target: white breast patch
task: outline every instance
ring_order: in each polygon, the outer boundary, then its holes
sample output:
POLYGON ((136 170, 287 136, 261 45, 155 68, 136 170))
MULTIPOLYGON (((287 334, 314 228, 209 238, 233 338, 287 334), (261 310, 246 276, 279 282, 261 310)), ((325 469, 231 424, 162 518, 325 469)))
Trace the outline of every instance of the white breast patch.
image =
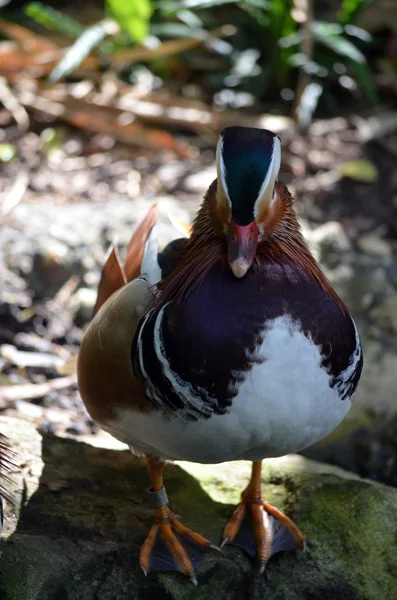
POLYGON ((234 397, 229 412, 223 415, 214 414, 208 419, 202 418, 194 422, 183 421, 176 416, 168 417, 158 410, 145 413, 122 409, 117 418, 102 427, 114 436, 145 454, 151 454, 167 459, 177 459, 203 463, 215 463, 239 459, 258 460, 298 451, 311 445, 327 435, 343 420, 351 405, 351 399, 340 400, 336 387, 330 387, 331 377, 321 365, 322 359, 319 349, 312 340, 302 333, 299 322, 295 322, 286 314, 267 323, 263 341, 257 351, 263 362, 253 364, 244 381, 238 384, 238 394, 234 397))

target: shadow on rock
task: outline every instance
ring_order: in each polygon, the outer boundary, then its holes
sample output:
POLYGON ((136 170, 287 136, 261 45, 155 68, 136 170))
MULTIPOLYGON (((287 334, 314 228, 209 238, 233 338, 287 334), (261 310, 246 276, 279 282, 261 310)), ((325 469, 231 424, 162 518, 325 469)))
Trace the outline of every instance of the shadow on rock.
MULTIPOLYGON (((177 573, 157 573, 145 578, 138 567, 139 548, 147 533, 152 521, 152 511, 148 508, 146 492, 149 482, 144 462, 134 458, 127 452, 108 450, 46 434, 42 438, 41 458, 43 467, 38 486, 32 495, 26 494, 19 507, 20 513, 16 529, 3 544, 0 567, 0 597, 4 600, 127 600, 153 598, 190 598, 203 587, 194 590, 189 581, 177 573)), ((196 479, 176 465, 168 465, 166 471, 166 486, 174 511, 187 524, 209 538, 218 541, 224 524, 233 507, 215 502, 205 493, 196 479)), ((211 552, 205 558, 199 573, 199 579, 202 584, 211 580, 211 588, 215 589, 224 582, 225 598, 246 598, 244 590, 247 585, 240 566, 227 554, 221 556, 211 552)), ((241 557, 248 578, 250 572, 248 560, 241 557)), ((37 470, 37 462, 31 465, 30 476, 37 470)))

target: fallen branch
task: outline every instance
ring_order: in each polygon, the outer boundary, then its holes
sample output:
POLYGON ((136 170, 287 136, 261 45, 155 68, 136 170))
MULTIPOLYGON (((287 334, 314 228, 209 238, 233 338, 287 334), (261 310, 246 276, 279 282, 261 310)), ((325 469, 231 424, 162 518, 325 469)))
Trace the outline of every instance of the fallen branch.
POLYGON ((111 107, 92 103, 71 97, 65 97, 62 102, 49 99, 45 97, 29 93, 20 95, 20 102, 31 109, 46 113, 69 123, 76 127, 88 130, 94 133, 102 133, 112 136, 118 141, 127 145, 156 150, 160 149, 173 151, 177 154, 184 157, 188 156, 188 150, 187 145, 176 140, 170 133, 154 128, 149 128, 139 123, 131 122, 131 116, 127 115, 125 111, 111 107))
POLYGON ((66 361, 58 355, 45 352, 37 352, 19 350, 14 346, 10 344, 4 344, 0 346, 0 356, 8 362, 20 368, 31 367, 45 369, 58 369, 64 365, 66 361))
POLYGON ((20 44, 28 53, 45 52, 58 50, 58 46, 53 42, 41 36, 22 26, 0 18, 0 29, 6 36, 20 44))
POLYGON ((170 149, 185 157, 188 147, 175 139, 171 134, 156 128, 149 128, 145 125, 183 129, 196 132, 217 132, 230 125, 239 125, 263 128, 279 133, 291 127, 293 119, 278 115, 263 114, 251 116, 243 114, 239 111, 227 111, 217 112, 204 103, 194 104, 181 97, 174 96, 169 100, 152 96, 148 99, 139 99, 129 96, 122 96, 112 105, 99 104, 82 98, 74 98, 69 95, 66 87, 43 91, 37 95, 30 93, 21 93, 18 100, 25 106, 64 120, 78 127, 111 135, 121 142, 130 145, 151 149, 170 149), (136 119, 146 124, 139 123, 136 119))
POLYGON ((178 55, 204 44, 212 40, 227 37, 236 33, 235 27, 225 26, 209 32, 204 31, 200 31, 197 36, 178 39, 166 40, 154 48, 146 48, 142 46, 117 50, 110 56, 110 62, 113 68, 120 68, 126 65, 131 65, 140 62, 148 62, 169 56, 178 55))
POLYGON ((40 398, 55 390, 60 390, 77 384, 77 377, 75 373, 73 375, 53 379, 41 384, 32 384, 30 383, 18 385, 5 386, 0 389, 0 403, 4 403, 8 407, 18 400, 24 400, 40 398))
POLYGON ((394 132, 397 128, 397 111, 392 111, 390 112, 385 112, 371 116, 367 119, 357 116, 352 119, 357 128, 357 138, 362 143, 381 138, 394 132))
POLYGON ((0 214, 4 216, 10 213, 19 203, 22 199, 27 189, 29 182, 29 176, 27 171, 21 170, 17 176, 15 182, 6 194, 4 200, 0 206, 0 214))
POLYGON ((27 131, 29 127, 29 118, 27 113, 24 107, 20 103, 17 98, 14 92, 10 89, 5 78, 0 76, 0 101, 4 106, 12 115, 20 130, 23 131, 27 131))

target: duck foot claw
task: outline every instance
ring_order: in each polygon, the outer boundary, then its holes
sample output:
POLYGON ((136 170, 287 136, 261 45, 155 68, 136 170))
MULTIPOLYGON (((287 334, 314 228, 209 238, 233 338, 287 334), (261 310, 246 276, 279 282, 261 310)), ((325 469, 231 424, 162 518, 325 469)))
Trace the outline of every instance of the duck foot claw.
POLYGON ((305 540, 302 534, 295 524, 280 511, 265 501, 256 499, 252 501, 243 495, 242 502, 233 513, 231 520, 226 526, 224 532, 224 537, 221 547, 228 543, 239 547, 246 551, 251 558, 256 558, 259 564, 259 574, 263 573, 267 563, 274 554, 285 551, 305 548, 305 540))
POLYGON ((198 585, 195 570, 200 564, 205 553, 210 549, 215 548, 213 544, 202 536, 191 530, 178 521, 167 506, 156 510, 154 522, 141 548, 139 560, 139 564, 145 575, 149 572, 169 570, 179 571, 188 576, 193 584, 198 585))

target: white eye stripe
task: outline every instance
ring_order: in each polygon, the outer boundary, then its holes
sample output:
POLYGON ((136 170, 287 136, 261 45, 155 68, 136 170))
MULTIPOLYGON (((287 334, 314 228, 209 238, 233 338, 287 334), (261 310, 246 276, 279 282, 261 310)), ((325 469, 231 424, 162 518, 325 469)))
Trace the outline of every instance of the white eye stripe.
POLYGON ((216 153, 216 164, 217 168, 218 180, 230 207, 232 206, 231 200, 229 194, 226 181, 226 168, 223 157, 223 138, 224 137, 220 136, 218 141, 216 153))
POLYGON ((261 202, 266 195, 270 204, 274 201, 276 197, 274 189, 274 185, 278 176, 281 163, 281 146, 279 138, 275 135, 273 142, 273 147, 272 156, 268 171, 259 191, 257 198, 254 205, 254 213, 255 219, 258 215, 261 202))

